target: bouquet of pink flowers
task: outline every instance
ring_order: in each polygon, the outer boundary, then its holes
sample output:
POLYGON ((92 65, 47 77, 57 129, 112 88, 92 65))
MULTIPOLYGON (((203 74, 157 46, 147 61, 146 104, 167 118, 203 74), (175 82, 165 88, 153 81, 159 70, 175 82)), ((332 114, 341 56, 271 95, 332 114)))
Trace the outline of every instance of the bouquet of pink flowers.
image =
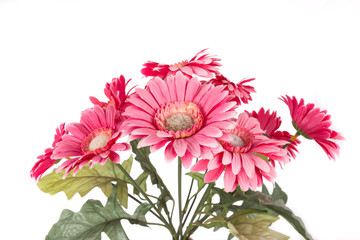
POLYGON ((57 129, 52 147, 45 150, 31 170, 31 176, 37 180, 37 185, 42 191, 53 194, 63 191, 70 200, 77 192, 82 196, 98 186, 109 199, 104 207, 98 200, 88 200, 77 213, 64 209, 58 222, 53 225, 45 239, 100 239, 103 231, 111 239, 128 239, 121 222, 125 220, 142 226, 155 225, 167 228, 173 240, 188 240, 199 227, 218 229, 223 228, 229 229, 228 239, 236 238, 244 240, 267 239, 281 240, 289 237, 268 228, 282 216, 306 239, 312 239, 301 220, 286 206, 287 196, 275 182, 271 195, 263 183, 264 179, 273 182, 276 177, 276 168, 282 167, 296 157, 297 147, 300 143, 299 136, 315 141, 332 160, 339 152, 339 146, 333 141, 344 139, 339 133, 330 129, 331 125, 330 116, 327 112, 294 97, 283 96, 279 99, 289 107, 295 134, 279 130, 281 120, 276 113, 262 108, 254 112, 242 111, 238 107, 252 100, 251 95, 256 90, 247 84, 255 79, 245 79, 236 84, 229 80, 219 72, 220 60, 202 50, 188 61, 183 61, 172 65, 147 62, 141 72, 148 80, 144 88, 128 88, 129 81, 123 75, 106 84, 104 91, 108 101, 103 102, 94 97, 89 97, 94 106, 83 111, 79 122, 60 125, 57 129), (164 158, 168 164, 177 158, 178 200, 174 198, 150 158, 152 153, 162 149, 164 158), (186 175, 191 177, 191 182, 184 199, 182 195, 182 184, 183 170, 187 171, 186 175), (139 163, 143 172, 135 177, 131 172, 133 162, 139 163), (126 212, 129 197, 137 207, 133 215, 126 212), (118 154, 124 151, 133 151, 128 160, 122 160, 118 154), (158 195, 150 194, 146 186, 150 183, 158 189, 158 195), (150 223, 146 219, 146 214, 151 214, 159 221, 150 223), (178 207, 178 218, 174 224, 174 206, 178 207), (215 183, 222 175, 223 183, 215 183), (59 163, 53 171, 48 170, 59 163), (129 191, 128 186, 132 186, 133 191, 129 191), (214 201, 215 195, 220 201, 214 201))

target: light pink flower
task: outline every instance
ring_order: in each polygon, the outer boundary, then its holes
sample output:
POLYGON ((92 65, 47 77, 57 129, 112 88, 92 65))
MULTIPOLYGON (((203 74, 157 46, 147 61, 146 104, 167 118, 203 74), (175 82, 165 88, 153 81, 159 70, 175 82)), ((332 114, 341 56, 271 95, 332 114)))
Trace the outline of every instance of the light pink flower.
POLYGON ((126 106, 126 102, 125 101, 130 94, 130 92, 132 88, 126 92, 126 88, 131 79, 130 79, 126 81, 125 77, 122 75, 118 78, 113 78, 111 82, 112 83, 106 83, 104 90, 104 92, 108 99, 109 99, 108 102, 103 102, 99 101, 97 98, 91 96, 90 101, 95 105, 97 105, 101 107, 106 107, 110 104, 114 104, 116 109, 120 111, 121 114, 126 106))
POLYGON ((268 137, 272 139, 274 139, 288 141, 286 149, 288 152, 289 156, 290 156, 295 159, 297 150, 297 145, 301 143, 300 140, 296 139, 289 142, 290 140, 293 136, 289 133, 286 131, 277 131, 280 126, 282 121, 280 117, 277 117, 277 115, 275 111, 271 113, 270 114, 270 109, 265 112, 264 108, 261 108, 258 112, 254 111, 248 114, 252 117, 256 118, 259 122, 262 129, 264 130, 264 134, 268 137))
POLYGON ((189 77, 197 76, 209 79, 215 76, 214 75, 219 73, 217 67, 222 65, 219 63, 220 59, 214 57, 209 55, 210 54, 205 54, 206 48, 198 53, 189 61, 185 60, 176 64, 168 65, 170 64, 160 64, 155 62, 149 61, 143 65, 145 67, 141 71, 142 74, 147 77, 151 76, 152 77, 158 77, 163 78, 170 74, 171 75, 175 75, 176 72, 180 71, 185 75, 189 77))
POLYGON ((131 134, 130 139, 142 138, 137 147, 150 146, 151 153, 166 145, 165 152, 165 159, 169 161, 173 160, 176 156, 180 156, 184 167, 188 168, 191 164, 193 158, 207 157, 212 157, 212 150, 221 147, 216 138, 230 139, 220 130, 233 126, 234 124, 230 119, 237 115, 234 110, 235 102, 229 102, 228 93, 223 86, 214 87, 211 83, 202 85, 196 78, 187 79, 181 72, 177 72, 175 76, 170 75, 163 80, 157 77, 149 81, 146 89, 136 88, 136 94, 131 95, 128 100, 132 105, 127 108, 123 114, 129 118, 124 122, 126 133, 131 134))
POLYGON ((232 96, 237 103, 237 105, 241 105, 241 101, 242 102, 246 104, 250 101, 252 100, 250 93, 255 93, 254 87, 248 85, 244 85, 244 82, 245 83, 255 80, 255 78, 247 79, 245 79, 236 84, 232 82, 222 75, 217 73, 216 78, 210 80, 209 82, 215 85, 216 86, 221 85, 225 86, 225 89, 229 91, 229 95, 232 96))
POLYGON ((56 134, 55 134, 53 143, 52 144, 52 148, 47 148, 44 153, 44 154, 37 157, 39 159, 31 170, 30 173, 31 177, 35 178, 35 180, 39 180, 42 176, 43 173, 51 167, 57 162, 57 159, 52 159, 51 156, 53 152, 54 148, 58 142, 62 141, 63 136, 68 133, 65 129, 65 123, 62 123, 56 130, 56 134))
POLYGON ((297 133, 303 136, 308 139, 312 139, 316 141, 322 148, 330 159, 335 159, 335 155, 339 155, 339 146, 334 142, 328 139, 341 140, 345 139, 337 132, 330 129, 331 123, 330 119, 330 115, 328 115, 326 110, 321 111, 318 107, 317 109, 314 104, 305 104, 303 99, 300 99, 300 102, 294 97, 285 96, 280 99, 288 105, 292 119, 293 126, 297 131, 297 133))
POLYGON ((197 162, 191 169, 191 171, 201 171, 208 170, 204 179, 205 182, 211 182, 215 181, 221 176, 224 170, 224 181, 225 191, 233 191, 238 184, 244 192, 250 188, 254 190, 263 184, 263 176, 271 182, 276 176, 275 167, 269 163, 269 159, 282 163, 287 163, 289 160, 286 151, 279 146, 285 142, 281 142, 265 137, 259 123, 256 119, 251 117, 247 113, 243 113, 238 116, 236 128, 223 130, 232 137, 232 141, 219 140, 223 147, 223 151, 216 154, 211 160, 207 159, 203 159, 197 162))
POLYGON ((131 149, 128 143, 117 143, 117 141, 120 136, 120 124, 115 119, 119 117, 114 105, 110 104, 106 109, 96 105, 94 108, 88 109, 82 112, 80 123, 72 123, 66 126, 69 133, 63 136, 63 140, 57 143, 51 158, 55 159, 66 158, 68 159, 57 168, 58 173, 59 172, 64 169, 66 169, 64 177, 74 168, 73 174, 75 175, 77 171, 89 162, 91 162, 90 167, 94 164, 99 163, 103 166, 108 158, 113 162, 118 163, 120 162, 120 158, 116 151, 125 151, 131 149))

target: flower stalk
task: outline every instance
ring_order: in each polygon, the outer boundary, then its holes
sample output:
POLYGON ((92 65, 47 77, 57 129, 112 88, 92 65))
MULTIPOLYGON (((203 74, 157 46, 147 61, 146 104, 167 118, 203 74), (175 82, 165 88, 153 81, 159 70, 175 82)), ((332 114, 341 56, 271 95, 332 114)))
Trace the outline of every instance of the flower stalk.
POLYGON ((296 134, 292 136, 290 140, 289 139, 288 143, 281 147, 284 149, 290 145, 291 143, 292 142, 296 140, 297 138, 298 137, 302 134, 298 131, 297 133, 296 131, 296 134))
POLYGON ((178 234, 179 240, 183 239, 182 238, 182 229, 183 227, 182 223, 183 219, 182 202, 182 164, 181 159, 182 158, 178 157, 178 195, 179 219, 179 226, 177 236, 178 234))

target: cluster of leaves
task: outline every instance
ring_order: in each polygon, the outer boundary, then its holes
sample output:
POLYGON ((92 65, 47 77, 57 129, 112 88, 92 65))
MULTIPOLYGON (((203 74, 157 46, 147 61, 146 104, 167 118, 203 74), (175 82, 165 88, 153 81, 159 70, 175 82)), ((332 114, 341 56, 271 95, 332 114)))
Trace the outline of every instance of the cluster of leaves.
POLYGON ((142 226, 147 226, 145 215, 151 208, 149 204, 145 203, 140 204, 132 215, 125 212, 121 206, 117 196, 118 186, 114 184, 113 191, 104 207, 99 200, 88 200, 83 206, 79 212, 75 213, 69 210, 64 210, 61 215, 59 220, 51 229, 45 240, 75 239, 80 240, 96 240, 101 239, 101 233, 105 232, 110 239, 120 239, 129 240, 121 224, 121 220, 127 220, 133 224, 138 224, 142 226))
MULTIPOLYGON (((128 239, 123 228, 118 220, 127 219, 131 223, 146 226, 145 215, 152 207, 147 203, 137 201, 140 205, 132 216, 128 214, 123 210, 122 206, 128 208, 128 202, 129 193, 128 184, 132 184, 116 164, 110 161, 106 161, 105 165, 94 164, 91 169, 88 164, 79 170, 74 177, 71 171, 64 180, 63 177, 64 171, 57 173, 55 168, 52 173, 43 177, 37 184, 42 191, 53 195, 62 191, 64 192, 69 200, 77 193, 82 197, 89 193, 94 188, 99 187, 108 198, 107 204, 104 208, 99 201, 89 200, 78 213, 74 213, 68 210, 64 210, 59 221, 55 224, 48 234, 47 239, 101 239, 101 232, 105 232, 111 239, 128 239), (116 208, 115 215, 109 214, 116 208), (101 221, 101 215, 104 221, 101 221)), ((144 172, 135 179, 136 184, 145 192, 147 191, 147 186, 146 182, 149 177, 153 185, 157 186, 160 191, 160 195, 156 204, 159 210, 164 209, 169 216, 170 214, 166 202, 172 200, 174 206, 174 200, 149 158, 150 151, 148 147, 147 148, 137 149, 138 140, 134 140, 131 144, 136 155, 135 160, 139 162, 144 172)), ((132 154, 129 159, 125 160, 121 165, 126 172, 130 173, 133 162, 132 154)), ((138 189, 134 187, 133 193, 141 198, 141 195, 138 189)))
POLYGON ((204 173, 187 173, 192 179, 191 185, 188 197, 182 212, 184 219, 180 225, 179 229, 185 224, 192 211, 193 215, 184 233, 179 235, 179 230, 177 232, 172 224, 172 216, 175 203, 174 199, 151 162, 149 156, 150 152, 149 148, 137 148, 138 140, 131 141, 133 151, 136 155, 135 159, 140 165, 144 172, 135 179, 129 179, 133 161, 132 156, 120 165, 108 161, 102 166, 98 164, 91 168, 87 165, 80 169, 74 177, 71 173, 63 180, 63 172, 57 173, 55 171, 43 177, 38 183, 39 188, 43 191, 53 195, 59 192, 64 191, 69 200, 78 192, 82 197, 98 186, 109 199, 104 207, 98 200, 88 200, 77 214, 67 209, 63 211, 58 222, 54 224, 47 236, 46 240, 59 239, 101 239, 101 233, 104 232, 113 240, 128 238, 121 224, 121 220, 126 220, 133 224, 148 226, 145 216, 149 211, 156 215, 171 232, 173 239, 186 239, 194 233, 199 227, 212 228, 216 231, 221 228, 229 228, 228 240, 235 237, 241 240, 285 240, 289 237, 268 228, 271 224, 278 220, 280 216, 287 220, 305 239, 312 240, 311 236, 307 231, 302 221, 286 206, 287 196, 276 182, 271 195, 264 184, 262 191, 250 191, 243 192, 239 187, 233 192, 229 193, 218 187, 213 183, 208 184, 204 182, 204 173), (146 196, 148 178, 159 191, 159 196, 154 198, 158 201, 153 204, 146 196), (123 207, 127 208, 129 196, 136 201, 139 205, 132 215, 126 213, 123 207), (194 181, 197 181, 197 191, 190 197, 191 189, 194 181), (128 184, 134 185, 134 196, 129 193, 128 184), (203 195, 197 202, 197 206, 191 211, 199 195, 203 195), (162 212, 166 212, 167 220, 161 218, 162 212), (172 201, 172 211, 170 212, 168 206, 169 201, 172 201), (214 203, 215 196, 220 200, 214 203))
MULTIPOLYGON (((305 239, 312 240, 312 236, 307 231, 304 224, 300 218, 294 214, 292 210, 285 205, 287 201, 287 195, 276 182, 271 195, 265 185, 263 185, 262 192, 249 190, 244 193, 239 187, 233 192, 229 193, 219 188, 213 187, 204 207, 204 211, 199 213, 205 216, 194 223, 194 225, 208 228, 212 228, 216 231, 224 227, 230 230, 228 240, 232 239, 235 235, 239 239, 243 240, 264 239, 268 240, 272 239, 276 240, 289 239, 284 235, 268 228, 272 223, 278 220, 280 216, 287 220, 305 239), (212 203, 211 201, 216 194, 219 198, 219 203, 212 203), (211 218, 206 218, 208 216, 211 218)), ((197 180, 199 185, 204 184, 203 179, 199 173, 198 175, 188 174, 196 180, 197 180)))

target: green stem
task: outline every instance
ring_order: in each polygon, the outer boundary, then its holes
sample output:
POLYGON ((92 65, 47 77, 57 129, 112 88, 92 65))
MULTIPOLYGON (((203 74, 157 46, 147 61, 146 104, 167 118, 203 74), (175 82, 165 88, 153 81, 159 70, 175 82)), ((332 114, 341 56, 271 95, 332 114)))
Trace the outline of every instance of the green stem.
POLYGON ((179 222, 178 235, 180 240, 182 239, 182 227, 183 229, 182 223, 183 219, 182 202, 182 164, 181 159, 182 158, 178 157, 178 189, 179 213, 179 222))
POLYGON ((170 226, 159 210, 150 199, 147 195, 136 182, 129 174, 120 164, 116 164, 118 167, 123 173, 133 186, 144 196, 147 201, 151 206, 151 207, 155 209, 155 210, 159 216, 159 218, 165 225, 169 230, 172 236, 173 236, 176 234, 175 232, 170 226))
POLYGON ((154 223, 148 222, 145 224, 150 225, 154 225, 158 226, 167 227, 165 225, 158 223, 154 223))
POLYGON ((292 141, 294 141, 297 137, 301 135, 300 132, 295 132, 297 133, 293 136, 292 137, 288 142, 288 143, 281 147, 284 149, 290 145, 292 141))
POLYGON ((196 195, 193 200, 188 211, 187 212, 185 218, 183 222, 183 224, 184 226, 188 218, 193 207, 197 197, 197 195, 196 195))
POLYGON ((193 186, 194 180, 194 178, 192 178, 192 179, 189 190, 186 200, 185 205, 183 209, 183 214, 187 213, 186 212, 191 199, 190 198, 191 191, 193 186))
MULTIPOLYGON (((210 183, 207 188, 200 201, 190 221, 189 225, 186 230, 184 235, 185 239, 189 238, 190 236, 198 227, 193 225, 195 219, 199 212, 203 209, 204 205, 203 205, 208 198, 210 194, 211 191, 215 185, 215 183, 210 183)), ((208 216, 206 215, 205 217, 207 218, 208 216)))
MULTIPOLYGON (((190 196, 192 189, 194 181, 194 178, 192 178, 188 194, 186 200, 185 205, 183 210, 183 214, 185 214, 187 210, 189 204, 191 200, 190 196)), ((198 162, 198 159, 196 159, 196 162, 198 162)))

